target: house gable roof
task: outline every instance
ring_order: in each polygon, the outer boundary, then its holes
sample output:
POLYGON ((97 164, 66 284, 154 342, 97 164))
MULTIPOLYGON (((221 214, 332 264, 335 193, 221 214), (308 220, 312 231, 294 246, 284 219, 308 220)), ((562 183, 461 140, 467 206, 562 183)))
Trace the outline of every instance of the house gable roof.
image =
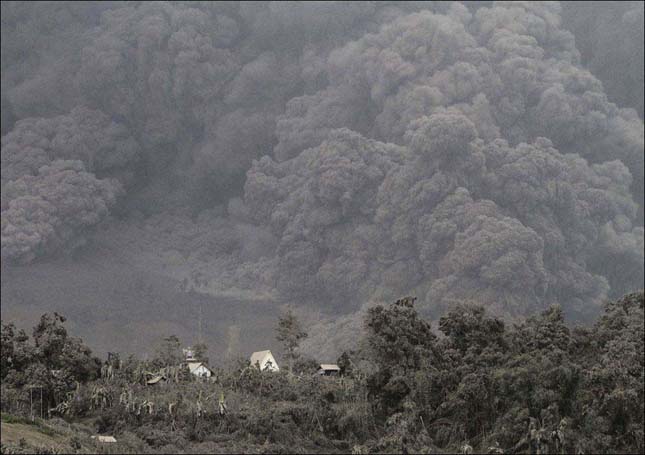
POLYGON ((201 367, 203 367, 208 370, 212 373, 212 370, 206 366, 203 362, 188 362, 188 367, 190 372, 193 373, 201 367))
POLYGON ((250 358, 251 365, 256 365, 254 364, 258 363, 262 364, 263 360, 270 354, 272 358, 273 357, 271 351, 269 350, 266 350, 262 351, 258 351, 253 353, 250 358))

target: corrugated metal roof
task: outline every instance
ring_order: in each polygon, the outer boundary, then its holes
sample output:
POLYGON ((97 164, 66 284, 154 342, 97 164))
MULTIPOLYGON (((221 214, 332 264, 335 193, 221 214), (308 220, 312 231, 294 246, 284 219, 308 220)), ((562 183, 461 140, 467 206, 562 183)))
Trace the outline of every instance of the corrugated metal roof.
POLYGON ((327 370, 335 370, 340 371, 340 367, 338 365, 334 364, 320 364, 320 369, 327 370))

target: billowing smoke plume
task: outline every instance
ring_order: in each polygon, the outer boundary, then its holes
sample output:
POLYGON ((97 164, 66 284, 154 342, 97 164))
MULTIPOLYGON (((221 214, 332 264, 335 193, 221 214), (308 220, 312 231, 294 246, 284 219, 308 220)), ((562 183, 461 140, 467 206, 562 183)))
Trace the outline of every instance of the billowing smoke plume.
POLYGON ((2 2, 2 255, 7 261, 27 263, 73 247, 116 206, 119 216, 102 231, 102 239, 128 237, 128 251, 137 250, 170 275, 201 276, 201 292, 227 291, 260 293, 283 303, 304 303, 345 312, 357 311, 366 302, 415 293, 425 311, 438 312, 460 300, 476 300, 503 314, 519 315, 558 301, 571 315, 591 315, 603 300, 643 285, 643 4, 577 6, 552 2, 439 3, 337 2, 99 3, 50 5, 2 2))
POLYGON ((112 122, 103 113, 79 107, 73 109, 70 114, 51 118, 31 118, 18 121, 13 130, 2 138, 2 256, 22 263, 31 261, 38 255, 62 249, 69 242, 80 243, 85 229, 96 224, 104 218, 122 190, 122 184, 110 177, 118 177, 124 184, 131 180, 133 163, 137 160, 138 146, 125 128, 112 122))
MULTIPOLYGON (((247 176, 245 200, 259 223, 266 224, 281 238, 278 289, 302 299, 301 289, 337 302, 359 293, 367 297, 376 288, 387 288, 396 294, 412 289, 425 296, 428 305, 466 298, 481 300, 508 311, 523 311, 548 301, 566 302, 572 310, 603 301, 609 290, 624 292, 623 286, 591 264, 615 228, 634 245, 642 245, 642 229, 634 226, 643 197, 643 123, 632 110, 622 110, 608 101, 598 80, 578 65, 579 56, 571 35, 559 29, 558 5, 511 4, 479 9, 474 17, 461 5, 453 5, 446 16, 426 11, 404 17, 332 52, 327 61, 328 88, 290 101, 285 114, 278 118, 276 163, 267 158, 255 164, 247 176), (361 133, 332 129, 347 126, 361 133)), ((642 271, 642 255, 624 267, 642 271)))
POLYGON ((81 161, 56 160, 52 164, 40 167, 36 175, 26 175, 3 186, 2 205, 2 255, 23 263, 30 262, 38 255, 68 247, 70 242, 78 243, 82 240, 83 230, 96 224, 107 215, 109 207, 113 205, 120 189, 119 184, 113 181, 99 180, 86 171, 81 161))
POLYGON ((602 82, 608 97, 619 105, 634 107, 643 118, 644 83, 644 67, 643 62, 644 54, 644 3, 639 1, 610 2, 604 1, 582 2, 568 2, 563 2, 563 25, 575 34, 577 48, 581 55, 582 62, 602 82))

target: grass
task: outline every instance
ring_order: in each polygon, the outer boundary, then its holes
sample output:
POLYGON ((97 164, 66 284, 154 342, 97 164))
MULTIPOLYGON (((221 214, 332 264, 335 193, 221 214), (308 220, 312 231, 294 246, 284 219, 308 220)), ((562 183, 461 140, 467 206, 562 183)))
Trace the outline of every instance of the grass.
POLYGON ((21 440, 27 441, 30 446, 41 447, 57 447, 61 445, 61 440, 57 433, 50 429, 23 423, 8 423, 2 422, 1 426, 2 430, 2 435, 1 439, 3 444, 20 444, 21 440))
POLYGON ((89 454, 102 453, 106 454, 119 453, 140 453, 146 449, 145 444, 133 435, 120 435, 118 443, 114 444, 103 444, 91 439, 90 435, 94 433, 86 424, 77 423, 71 424, 61 419, 53 419, 49 421, 42 421, 38 418, 33 421, 28 418, 21 417, 6 413, 2 413, 0 428, 0 453, 37 453, 41 454, 60 453, 85 453, 89 454))
POLYGON ((37 418, 33 420, 26 417, 18 416, 6 413, 1 413, 1 419, 2 423, 9 424, 13 424, 28 425, 33 426, 37 428, 39 432, 52 437, 61 434, 45 424, 41 419, 37 418))
POLYGON ((28 418, 14 415, 6 413, 1 413, 0 415, 2 423, 19 424, 36 425, 36 422, 28 418))

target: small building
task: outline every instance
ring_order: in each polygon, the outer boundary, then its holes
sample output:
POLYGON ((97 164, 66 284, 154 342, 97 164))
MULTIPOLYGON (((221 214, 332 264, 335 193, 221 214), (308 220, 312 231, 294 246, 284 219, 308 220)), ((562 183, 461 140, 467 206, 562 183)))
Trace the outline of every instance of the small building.
POLYGON ((118 441, 112 436, 106 435, 102 435, 94 436, 94 435, 90 437, 99 441, 97 442, 108 443, 115 443, 118 441))
POLYGON ((262 371, 279 371, 279 367, 277 363, 270 350, 266 350, 262 351, 258 351, 253 353, 250 358, 250 362, 252 366, 256 366, 262 371))
POLYGON ((202 362, 198 361, 188 361, 187 364, 190 373, 198 377, 203 378, 210 378, 213 374, 211 370, 202 362))
POLYGON ((317 374, 321 376, 338 376, 340 373, 340 368, 338 365, 334 364, 320 364, 317 374))
POLYGON ((197 359, 195 357, 193 349, 190 347, 186 349, 182 349, 186 362, 190 362, 197 361, 197 359))

